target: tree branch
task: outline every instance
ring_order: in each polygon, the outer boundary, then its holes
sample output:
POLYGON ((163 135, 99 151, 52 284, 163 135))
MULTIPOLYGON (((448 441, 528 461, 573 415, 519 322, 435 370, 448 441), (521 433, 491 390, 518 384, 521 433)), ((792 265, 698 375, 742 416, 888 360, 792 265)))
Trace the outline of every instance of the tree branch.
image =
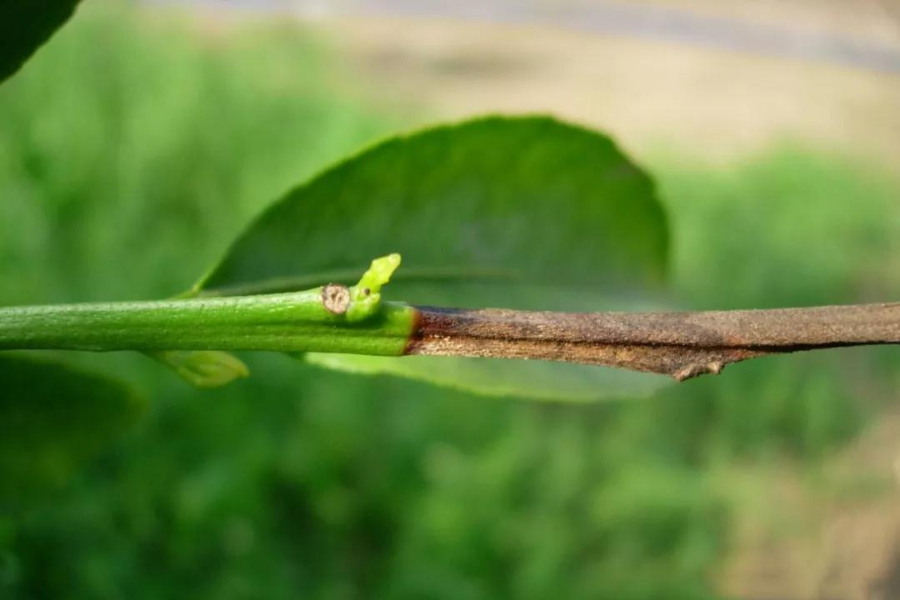
POLYGON ((680 381, 705 374, 718 374, 728 364, 765 355, 857 345, 900 344, 900 303, 805 308, 669 313, 571 313, 537 312, 490 309, 468 310, 420 307, 407 354, 493 357, 552 360, 609 366, 669 375, 680 381))
POLYGON ((721 371, 728 364, 759 356, 817 349, 861 345, 900 344, 900 303, 764 310, 652 313, 573 313, 421 307, 378 301, 380 285, 376 280, 351 289, 338 285, 288 294, 143 302, 0 308, 0 349, 137 350, 147 352, 253 350, 291 352, 315 351, 390 356, 413 354, 551 360, 608 366, 669 375, 679 380, 721 371))

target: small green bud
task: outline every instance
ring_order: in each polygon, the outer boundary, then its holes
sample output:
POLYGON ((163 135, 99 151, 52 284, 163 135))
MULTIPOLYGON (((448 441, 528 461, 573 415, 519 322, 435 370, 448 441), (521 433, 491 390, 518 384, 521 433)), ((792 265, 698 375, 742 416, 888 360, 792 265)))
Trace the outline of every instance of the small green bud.
POLYGON ((376 313, 380 303, 381 297, 380 293, 382 286, 388 283, 391 277, 401 263, 401 255, 394 253, 387 256, 373 260, 370 267, 363 275, 358 283, 350 289, 350 295, 351 303, 346 313, 348 321, 360 321, 376 313))
POLYGON ((148 353, 149 356, 172 369, 182 378, 195 386, 203 388, 213 388, 223 386, 238 378, 247 377, 249 373, 249 369, 240 359, 229 353, 218 351, 164 351, 148 353))

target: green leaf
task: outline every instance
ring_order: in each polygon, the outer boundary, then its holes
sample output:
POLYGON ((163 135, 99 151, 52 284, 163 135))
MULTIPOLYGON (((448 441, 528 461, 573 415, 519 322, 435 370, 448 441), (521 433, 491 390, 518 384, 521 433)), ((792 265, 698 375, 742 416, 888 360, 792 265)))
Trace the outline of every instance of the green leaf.
MULTIPOLYGON (((193 293, 229 295, 295 289, 332 282, 351 283, 372 257, 400 252, 404 262, 387 289, 387 298, 417 304, 557 310, 643 309, 657 305, 667 266, 668 233, 666 219, 649 177, 623 154, 607 136, 542 116, 489 117, 390 139, 330 169, 289 193, 262 215, 234 244, 221 262, 195 288, 193 293)), ((546 398, 582 398, 645 392, 666 379, 655 376, 616 372, 598 367, 475 359, 431 358, 374 359, 370 357, 311 356, 312 361, 359 372, 385 372, 488 392, 546 398)))
POLYGON ((78 467, 93 457, 134 421, 146 404, 121 384, 101 376, 81 372, 60 364, 39 362, 17 356, 3 355, 0 359, 0 509, 27 504, 37 496, 60 488, 78 467))
POLYGON ((226 385, 237 379, 249 376, 249 370, 245 364, 235 356, 226 352, 216 351, 162 351, 146 353, 149 357, 170 368, 184 380, 200 388, 214 388, 226 385))
POLYGON ((53 33, 67 21, 73 13, 80 0, 0 0, 0 83, 14 74, 35 51, 51 37, 53 33))
POLYGON ((391 375, 426 381, 434 384, 488 396, 528 398, 534 400, 584 402, 605 398, 620 398, 645 396, 670 383, 670 379, 623 370, 556 362, 452 357, 409 356, 398 359, 390 357, 315 353, 307 353, 304 359, 313 365, 364 375, 391 375))

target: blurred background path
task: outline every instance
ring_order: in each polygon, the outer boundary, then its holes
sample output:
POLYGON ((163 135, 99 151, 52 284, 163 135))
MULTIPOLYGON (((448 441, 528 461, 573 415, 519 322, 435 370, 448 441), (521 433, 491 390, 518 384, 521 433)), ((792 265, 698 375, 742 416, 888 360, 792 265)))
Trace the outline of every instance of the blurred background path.
MULTIPOLYGON (((539 24, 608 35, 629 36, 699 45, 714 48, 822 61, 890 72, 900 72, 900 26, 896 20, 900 12, 894 0, 867 0, 863 3, 831 1, 714 2, 704 0, 622 1, 556 0, 551 1, 487 0, 464 2, 449 0, 348 0, 329 2, 318 0, 199 0, 192 4, 214 9, 237 8, 267 12, 294 13, 311 17, 415 17, 433 19, 460 19, 503 24, 539 24)), ((151 2, 178 4, 186 0, 147 0, 151 2)))
MULTIPOLYGON (((881 163, 900 166, 900 3, 896 0, 788 0, 731 0, 666 0, 625 2, 488 0, 479 2, 391 0, 227 0, 200 0, 188 4, 210 10, 218 20, 224 14, 271 13, 293 16, 329 29, 342 55, 365 79, 367 89, 390 105, 428 106, 429 117, 454 118, 480 112, 548 112, 607 129, 638 153, 678 153, 671 140, 691 140, 691 148, 710 161, 722 162, 777 142, 808 142, 843 154, 849 150, 881 163)), ((146 0, 151 3, 184 4, 182 0, 146 0)))

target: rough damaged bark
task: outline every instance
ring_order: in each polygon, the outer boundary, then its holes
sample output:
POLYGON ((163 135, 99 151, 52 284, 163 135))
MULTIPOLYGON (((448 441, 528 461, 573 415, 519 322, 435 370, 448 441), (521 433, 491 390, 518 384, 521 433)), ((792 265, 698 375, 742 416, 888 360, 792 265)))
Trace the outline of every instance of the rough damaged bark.
POLYGON ((900 303, 759 310, 653 313, 572 313, 538 312, 491 309, 472 310, 419 307, 414 333, 406 350, 407 354, 468 356, 550 360, 609 366, 669 375, 680 381, 705 374, 718 374, 728 364, 760 356, 818 349, 863 345, 900 344, 900 303))

